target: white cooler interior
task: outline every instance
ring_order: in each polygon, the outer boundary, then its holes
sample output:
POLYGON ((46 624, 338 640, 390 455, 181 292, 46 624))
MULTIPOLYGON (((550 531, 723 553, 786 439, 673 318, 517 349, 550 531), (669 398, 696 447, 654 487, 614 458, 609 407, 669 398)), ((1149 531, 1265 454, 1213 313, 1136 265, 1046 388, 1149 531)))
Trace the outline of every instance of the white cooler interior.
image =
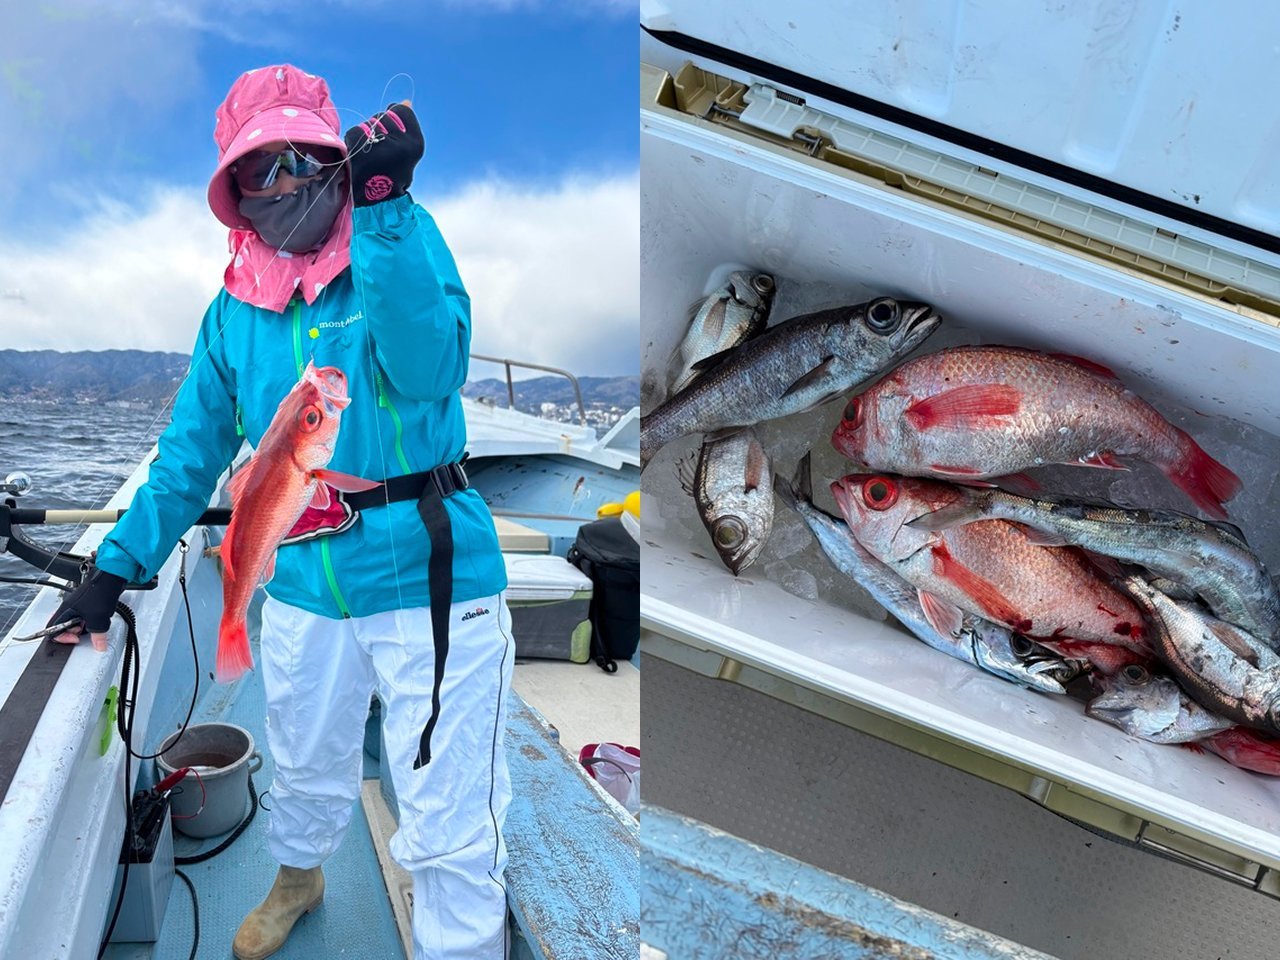
MULTIPOLYGON (((769 271, 780 280, 772 323, 801 312, 884 294, 931 302, 947 321, 922 352, 957 343, 1009 343, 1078 354, 1106 365, 1241 476, 1246 486, 1227 508, 1272 570, 1280 569, 1280 490, 1280 330, 1233 310, 909 198, 730 132, 660 110, 642 112, 642 405, 646 412, 662 397, 665 366, 683 335, 688 306, 736 264, 769 271)), ((642 623, 651 630, 727 656, 1008 761, 1264 865, 1280 866, 1280 781, 1242 771, 1215 757, 1136 741, 1084 715, 1081 703, 1025 691, 931 650, 872 609, 859 589, 830 568, 802 524, 779 502, 772 539, 756 564, 736 580, 720 563, 675 475, 675 461, 697 449, 694 437, 665 448, 644 472, 642 623)), ((789 475, 801 453, 813 447, 815 499, 831 511, 827 482, 850 470, 828 441, 842 408, 841 402, 760 429, 777 474, 789 475)), ((1109 496, 1135 505, 1192 508, 1153 468, 1126 472, 1058 468, 1038 475, 1047 490, 1109 496)))

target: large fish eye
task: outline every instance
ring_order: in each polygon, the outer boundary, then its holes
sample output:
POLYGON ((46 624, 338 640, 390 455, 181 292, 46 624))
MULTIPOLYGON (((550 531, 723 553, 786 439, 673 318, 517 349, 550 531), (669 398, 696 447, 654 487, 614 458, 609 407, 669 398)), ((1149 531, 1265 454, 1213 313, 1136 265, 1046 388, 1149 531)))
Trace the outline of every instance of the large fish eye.
POLYGON ((1120 671, 1124 681, 1130 685, 1139 686, 1147 683, 1151 678, 1150 674, 1143 666, 1136 664, 1128 664, 1120 671))
POLYGON ((1015 656, 1020 659, 1024 659, 1031 655, 1035 650, 1036 646, 1031 640, 1020 634, 1013 634, 1010 638, 1010 647, 1015 656))
POLYGON ((717 547, 731 550, 736 548, 746 539, 747 533, 746 525, 738 517, 726 517, 717 521, 714 527, 713 537, 717 547))
POLYGON ((861 426, 863 417, 863 405, 861 396, 855 396, 847 403, 842 416, 844 422, 851 427, 856 428, 861 426))
POLYGON ((875 332, 883 334, 891 333, 900 325, 902 314, 899 304, 891 298, 881 298, 871 303, 868 307, 866 313, 866 324, 875 332))
POLYGON ((865 481, 862 488, 863 499, 866 505, 876 510, 885 510, 892 506, 898 498, 898 488, 896 483, 885 477, 872 477, 865 481))
POLYGON ((302 412, 299 418, 299 427, 305 433, 311 433, 318 429, 322 420, 322 414, 319 408, 314 405, 308 405, 302 412))
POLYGON ((752 286, 757 293, 762 296, 766 296, 770 295, 774 292, 775 286, 774 280, 770 275, 761 273, 753 276, 751 280, 752 286))

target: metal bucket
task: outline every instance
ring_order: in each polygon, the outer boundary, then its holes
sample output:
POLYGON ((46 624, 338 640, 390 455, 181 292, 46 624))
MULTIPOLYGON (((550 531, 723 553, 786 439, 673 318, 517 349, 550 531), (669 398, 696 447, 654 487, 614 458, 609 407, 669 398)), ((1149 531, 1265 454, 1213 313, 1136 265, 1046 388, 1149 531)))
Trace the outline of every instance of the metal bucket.
POLYGON ((175 732, 163 742, 157 762, 161 778, 185 767, 193 767, 171 796, 175 829, 191 837, 204 838, 226 833, 238 825, 247 815, 249 802, 248 777, 262 767, 262 756, 256 751, 252 735, 242 727, 227 722, 190 725, 175 745, 179 734, 175 732))

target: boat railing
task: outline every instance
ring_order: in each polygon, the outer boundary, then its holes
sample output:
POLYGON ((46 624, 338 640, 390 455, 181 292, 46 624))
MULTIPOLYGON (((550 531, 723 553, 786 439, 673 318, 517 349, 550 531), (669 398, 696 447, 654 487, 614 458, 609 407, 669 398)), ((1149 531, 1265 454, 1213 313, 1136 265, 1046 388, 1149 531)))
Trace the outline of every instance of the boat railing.
POLYGON ((515 410, 515 389, 511 371, 513 367, 543 371, 564 377, 571 382, 575 394, 580 424, 586 426, 587 422, 581 389, 577 378, 571 373, 561 368, 505 358, 494 357, 471 353, 471 359, 500 364, 504 367, 510 409, 515 410))

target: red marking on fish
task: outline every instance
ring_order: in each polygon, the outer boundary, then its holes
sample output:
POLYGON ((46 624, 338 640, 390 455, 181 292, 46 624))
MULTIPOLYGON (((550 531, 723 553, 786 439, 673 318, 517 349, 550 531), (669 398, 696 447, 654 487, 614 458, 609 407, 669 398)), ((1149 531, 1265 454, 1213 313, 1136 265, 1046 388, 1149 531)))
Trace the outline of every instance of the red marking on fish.
POLYGON ((994 419, 1018 414, 1021 403, 1021 394, 1016 388, 1002 384, 976 384, 953 388, 914 402, 907 407, 905 415, 914 427, 922 430, 937 426, 964 427, 977 423, 988 424, 994 419))
POLYGON ((1006 625, 1011 625, 1022 619, 1012 605, 995 585, 956 561, 942 542, 931 548, 936 573, 950 580, 977 603, 989 617, 1006 625))
POLYGON ((1114 617, 1119 615, 1115 611, 1108 609, 1103 603, 1097 604, 1097 609, 1109 615, 1114 617))
POLYGON ((1118 379, 1117 375, 1109 368, 1095 361, 1076 355, 1065 353, 1050 353, 1049 356, 1064 360, 1078 365, 1092 372, 1111 379, 1118 379))

